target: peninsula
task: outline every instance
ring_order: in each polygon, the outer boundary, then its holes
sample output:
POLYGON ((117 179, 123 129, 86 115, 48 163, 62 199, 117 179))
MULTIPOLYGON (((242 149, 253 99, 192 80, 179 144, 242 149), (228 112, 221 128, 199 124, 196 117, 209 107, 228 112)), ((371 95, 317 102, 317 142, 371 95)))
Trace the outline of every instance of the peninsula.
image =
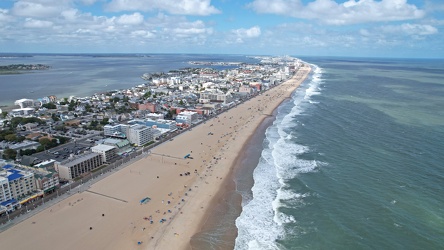
POLYGON ((51 67, 50 66, 42 64, 9 64, 11 65, 1 66, 0 67, 0 74, 18 74, 22 73, 26 71, 45 70, 49 69, 51 67))
MULTIPOLYGON (((270 117, 282 101, 290 97, 292 92, 305 80, 311 70, 310 66, 300 61, 294 60, 291 67, 278 63, 260 68, 253 66, 247 69, 235 70, 227 74, 233 83, 239 75, 246 78, 258 77, 260 70, 288 76, 284 82, 273 81, 261 90, 258 83, 247 85, 240 83, 237 93, 243 93, 237 101, 228 98, 210 105, 221 96, 226 97, 230 92, 219 86, 220 92, 206 92, 211 85, 197 81, 201 89, 200 101, 206 105, 197 107, 195 112, 174 108, 178 113, 173 127, 179 128, 165 134, 158 131, 161 126, 174 123, 161 121, 149 128, 143 128, 140 123, 148 124, 149 120, 130 121, 126 124, 104 125, 103 132, 104 136, 121 137, 127 127, 130 132, 128 137, 132 145, 138 146, 137 153, 125 152, 113 159, 109 153, 121 147, 124 141, 119 141, 116 147, 105 145, 105 140, 93 140, 97 135, 85 140, 78 139, 71 145, 41 153, 42 157, 57 157, 55 165, 61 179, 68 181, 57 193, 45 193, 47 207, 23 220, 0 233, 1 245, 8 249, 48 248, 69 249, 190 249, 190 238, 201 230, 206 218, 217 203, 216 196, 229 179, 237 158, 246 143, 266 117, 270 117), (104 161, 110 162, 104 166, 98 167, 89 173, 77 168, 75 164, 85 158, 101 161, 99 151, 103 152, 104 161), (87 150, 82 146, 90 142, 98 145, 83 156, 77 154, 87 150), (143 133, 150 132, 152 142, 144 144, 140 140, 143 133), (60 155, 70 154, 67 160, 59 160, 60 155), (196 120, 198 110, 203 116, 196 120), (140 138, 130 134, 140 132, 140 138)), ((220 78, 220 74, 204 68, 198 76, 203 79, 220 78)), ((124 95, 119 94, 113 97, 106 96, 115 109, 119 107, 124 95)), ((168 80, 151 79, 154 84, 170 83, 175 84, 179 76, 173 76, 168 80)), ((33 207, 33 198, 20 201, 21 207, 33 207)), ((22 99, 17 103, 27 110, 32 100, 22 99)), ((150 98, 161 93, 143 88, 146 96, 150 98)), ((68 109, 77 110, 76 102, 65 100, 68 109)), ((65 122, 77 126, 82 124, 75 119, 65 122)), ((88 126, 96 127, 98 122, 94 119, 88 126)), ((84 113, 93 108, 84 104, 84 113)), ((14 209, 22 209, 15 203, 11 203, 14 209)), ((190 99, 181 98, 178 103, 185 102, 190 99)), ((46 110, 53 108, 47 105, 46 110)))

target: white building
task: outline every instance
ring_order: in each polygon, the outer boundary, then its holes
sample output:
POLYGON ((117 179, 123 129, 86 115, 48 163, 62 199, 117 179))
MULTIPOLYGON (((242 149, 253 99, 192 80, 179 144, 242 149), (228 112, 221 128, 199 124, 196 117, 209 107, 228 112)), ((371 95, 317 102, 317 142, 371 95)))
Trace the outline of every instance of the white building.
POLYGON ((14 103, 15 105, 20 106, 21 110, 22 109, 29 107, 32 107, 34 104, 34 100, 30 99, 19 99, 21 100, 16 100, 14 103))
POLYGON ((176 122, 180 123, 184 123, 190 125, 195 122, 196 122, 198 118, 198 114, 197 112, 189 111, 184 111, 180 113, 176 116, 176 122))
POLYGON ((148 119, 135 119, 131 121, 128 122, 128 124, 135 124, 144 125, 148 127, 154 127, 166 129, 173 130, 177 128, 176 123, 175 121, 169 120, 159 119, 155 120, 147 118, 148 119))
POLYGON ((104 135, 106 136, 110 136, 122 138, 127 138, 129 130, 129 126, 125 124, 109 125, 109 124, 104 126, 104 135))
POLYGON ((225 93, 219 90, 215 90, 211 91, 205 91, 200 93, 199 103, 218 102, 222 102, 224 103, 231 102, 232 98, 232 96, 230 92, 225 93))
POLYGON ((30 194, 34 191, 36 191, 36 185, 33 172, 24 171, 17 169, 10 165, 4 166, 0 173, 0 176, 7 179, 10 190, 10 194, 11 198, 18 200, 21 198, 26 196, 30 194))
POLYGON ((91 148, 91 150, 92 152, 100 154, 102 157, 102 161, 107 163, 112 161, 116 158, 117 152, 117 148, 113 146, 102 144, 98 144, 98 145, 91 148))
POLYGON ((58 173, 61 179, 66 179, 70 180, 80 176, 89 172, 99 167, 103 164, 102 157, 100 154, 94 153, 87 153, 89 154, 84 154, 76 157, 70 158, 64 161, 55 163, 55 168, 58 173))
POLYGON ((10 189, 8 178, 3 177, 5 176, 0 176, 0 203, 7 201, 12 199, 12 195, 10 189))
POLYGON ((23 116, 27 116, 32 114, 36 111, 34 110, 36 109, 30 107, 26 108, 14 109, 9 112, 10 115, 16 117, 23 116))
POLYGON ((134 124, 136 125, 131 125, 129 130, 129 134, 127 138, 129 141, 137 146, 142 146, 151 141, 153 141, 153 137, 152 133, 151 128, 143 125, 134 124))

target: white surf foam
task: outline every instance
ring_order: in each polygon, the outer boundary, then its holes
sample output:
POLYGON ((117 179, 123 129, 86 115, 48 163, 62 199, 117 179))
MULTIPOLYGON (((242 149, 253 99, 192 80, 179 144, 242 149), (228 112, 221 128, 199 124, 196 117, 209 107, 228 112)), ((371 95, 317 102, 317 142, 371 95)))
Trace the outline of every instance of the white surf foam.
POLYGON ((307 105, 313 105, 310 101, 313 95, 319 95, 322 71, 317 65, 312 65, 313 72, 309 80, 300 87, 292 96, 293 102, 281 107, 275 122, 266 132, 266 138, 269 142, 267 147, 262 152, 261 159, 253 174, 255 183, 252 189, 253 199, 243 206, 243 211, 236 221, 236 225, 238 229, 238 236, 236 240, 235 249, 250 249, 279 249, 276 240, 285 236, 284 224, 298 222, 293 216, 280 212, 281 207, 297 203, 303 203, 303 199, 310 194, 297 194, 286 187, 286 181, 294 178, 299 174, 315 171, 321 164, 315 161, 299 159, 298 156, 311 150, 306 146, 294 143, 296 136, 289 133, 296 127, 303 124, 297 122, 297 116, 303 113, 307 105))

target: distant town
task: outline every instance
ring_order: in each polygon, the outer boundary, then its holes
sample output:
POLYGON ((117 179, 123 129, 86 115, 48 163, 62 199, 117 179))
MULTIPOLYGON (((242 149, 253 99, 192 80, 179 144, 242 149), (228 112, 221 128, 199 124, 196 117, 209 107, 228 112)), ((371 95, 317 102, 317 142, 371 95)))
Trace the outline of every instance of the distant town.
MULTIPOLYGON (((237 65, 235 69, 217 70, 210 68, 187 68, 158 73, 145 73, 141 77, 146 83, 126 89, 108 91, 87 97, 70 96, 61 98, 51 95, 36 99, 22 99, 14 101, 17 108, 0 111, 0 197, 0 223, 5 223, 52 198, 60 195, 108 170, 118 167, 132 159, 143 157, 152 147, 169 140, 199 124, 291 78, 304 63, 297 58, 287 57, 256 57, 260 63, 252 64, 232 62, 190 62, 191 65, 237 65)), ((38 65, 8 66, 9 70, 22 69, 49 69, 50 66, 38 65)))

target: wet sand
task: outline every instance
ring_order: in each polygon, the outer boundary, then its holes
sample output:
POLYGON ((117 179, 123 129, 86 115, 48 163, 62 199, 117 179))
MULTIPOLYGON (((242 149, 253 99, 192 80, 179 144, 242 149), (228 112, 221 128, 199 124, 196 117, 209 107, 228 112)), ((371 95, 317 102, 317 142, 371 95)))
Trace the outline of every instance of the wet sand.
POLYGON ((200 231, 191 238, 190 244, 192 250, 207 249, 233 249, 237 235, 237 229, 235 221, 242 211, 242 203, 252 198, 252 194, 251 189, 254 183, 253 176, 253 172, 259 161, 263 147, 266 129, 271 126, 276 117, 277 109, 275 109, 272 116, 266 117, 250 138, 241 151, 235 161, 229 178, 227 178, 222 188, 219 190, 206 213, 202 222, 200 231))

